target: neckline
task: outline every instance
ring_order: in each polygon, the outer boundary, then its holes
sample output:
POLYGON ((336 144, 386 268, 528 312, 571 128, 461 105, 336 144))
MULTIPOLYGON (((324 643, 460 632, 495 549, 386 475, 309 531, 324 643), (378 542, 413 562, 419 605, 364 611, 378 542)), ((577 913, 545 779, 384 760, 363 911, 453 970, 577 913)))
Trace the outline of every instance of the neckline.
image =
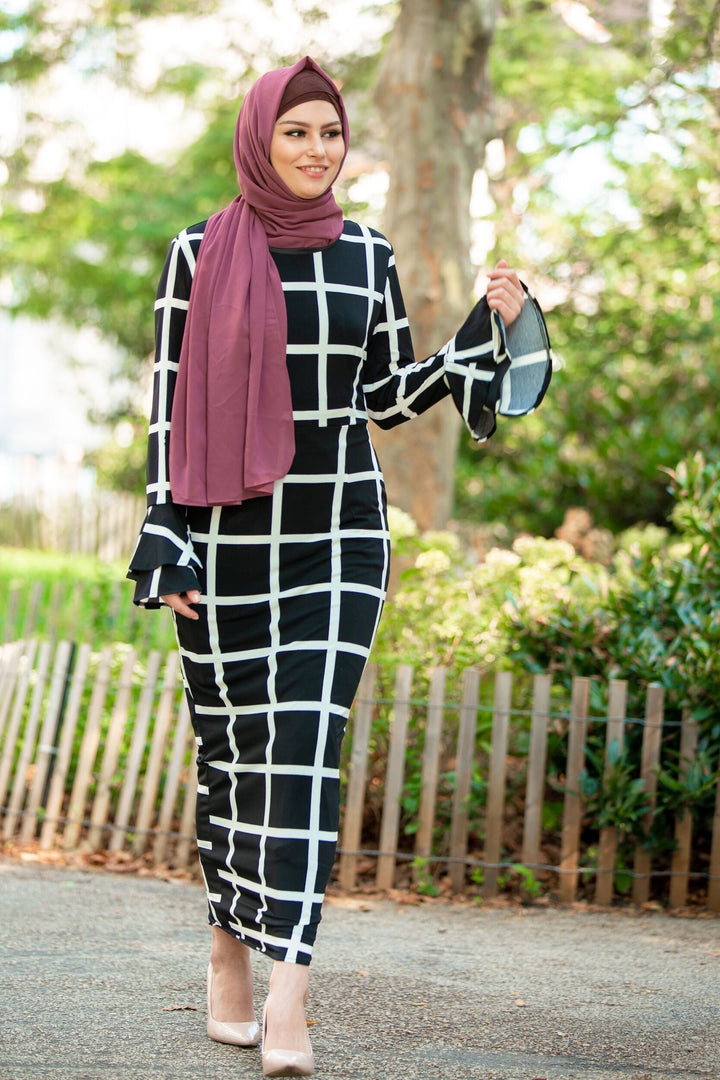
POLYGON ((303 255, 321 253, 329 250, 337 244, 340 238, 339 237, 327 245, 318 247, 296 248, 286 248, 269 245, 269 250, 271 254, 291 255, 303 255))
POLYGON ((271 254, 291 255, 304 255, 317 253, 325 250, 332 245, 327 245, 326 248, 319 247, 305 248, 284 248, 272 246, 269 246, 269 250, 271 254))
POLYGON ((343 230, 337 238, 329 244, 323 246, 300 248, 286 248, 273 245, 269 245, 269 250, 271 254, 291 255, 303 255, 319 253, 331 250, 342 238, 345 233, 347 221, 343 220, 343 230))

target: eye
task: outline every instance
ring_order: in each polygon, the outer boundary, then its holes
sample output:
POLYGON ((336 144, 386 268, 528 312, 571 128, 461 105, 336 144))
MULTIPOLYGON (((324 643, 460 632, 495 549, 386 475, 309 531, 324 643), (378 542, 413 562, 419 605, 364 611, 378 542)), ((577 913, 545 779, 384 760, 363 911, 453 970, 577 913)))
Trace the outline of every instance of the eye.
POLYGON ((342 129, 333 129, 325 132, 325 137, 330 139, 334 139, 342 136, 342 129))

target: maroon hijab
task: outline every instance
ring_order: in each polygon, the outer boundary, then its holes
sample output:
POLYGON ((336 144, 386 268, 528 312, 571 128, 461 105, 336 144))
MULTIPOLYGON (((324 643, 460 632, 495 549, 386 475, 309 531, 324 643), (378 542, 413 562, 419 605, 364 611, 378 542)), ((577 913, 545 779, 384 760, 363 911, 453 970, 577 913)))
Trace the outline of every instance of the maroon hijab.
POLYGON ((287 323, 282 283, 268 246, 283 248, 324 247, 338 239, 343 229, 343 214, 330 189, 315 199, 301 199, 288 189, 270 164, 270 145, 276 118, 299 100, 288 83, 301 73, 322 78, 341 119, 346 153, 349 135, 347 118, 341 96, 332 81, 309 56, 292 66, 266 73, 253 85, 242 104, 235 131, 234 156, 241 193, 228 207, 209 218, 199 250, 190 296, 172 410, 170 442, 170 486, 175 503, 195 506, 236 505, 252 497, 271 493, 275 481, 288 473, 295 451, 290 389, 286 363, 287 323))

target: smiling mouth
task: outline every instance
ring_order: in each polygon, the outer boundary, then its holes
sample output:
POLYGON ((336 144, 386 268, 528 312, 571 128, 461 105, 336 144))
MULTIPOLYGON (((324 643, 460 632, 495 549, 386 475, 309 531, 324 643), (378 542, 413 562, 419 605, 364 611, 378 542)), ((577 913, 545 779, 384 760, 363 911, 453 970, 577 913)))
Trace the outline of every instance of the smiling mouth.
POLYGON ((300 171, 302 171, 308 175, 315 176, 322 176, 327 171, 327 167, 321 166, 304 166, 300 167, 300 171))

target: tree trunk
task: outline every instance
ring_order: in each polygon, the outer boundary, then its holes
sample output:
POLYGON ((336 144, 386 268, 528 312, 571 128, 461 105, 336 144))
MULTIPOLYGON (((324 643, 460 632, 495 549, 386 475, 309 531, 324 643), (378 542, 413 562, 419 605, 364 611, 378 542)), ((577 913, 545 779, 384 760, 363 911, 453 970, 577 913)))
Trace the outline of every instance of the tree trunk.
MULTIPOLYGON (((421 358, 440 348, 461 325, 470 307, 473 277, 469 254, 471 190, 474 174, 481 165, 489 130, 487 57, 492 36, 495 10, 493 0, 403 0, 378 80, 377 100, 386 128, 390 183, 384 226, 395 250, 417 358, 421 358)), ((389 501, 409 512, 423 529, 443 527, 451 515, 459 421, 449 398, 420 418, 389 432, 375 430, 373 434, 385 474, 389 501)))

